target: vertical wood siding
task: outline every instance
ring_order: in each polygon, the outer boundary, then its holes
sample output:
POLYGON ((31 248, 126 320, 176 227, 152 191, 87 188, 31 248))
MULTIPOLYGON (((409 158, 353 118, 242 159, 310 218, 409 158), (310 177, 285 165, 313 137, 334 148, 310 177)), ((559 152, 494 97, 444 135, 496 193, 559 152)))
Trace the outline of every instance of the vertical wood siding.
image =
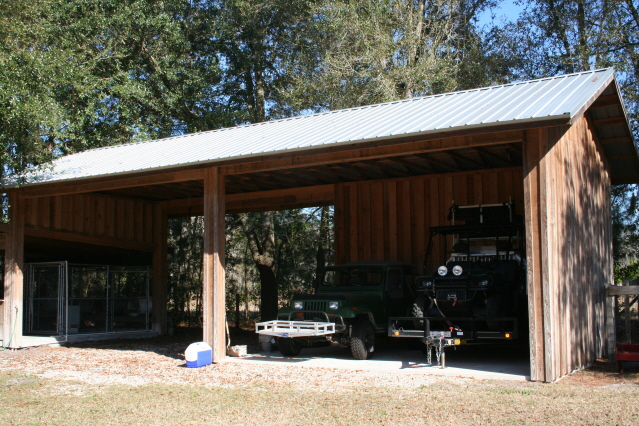
POLYGON ((73 194, 69 195, 25 199, 25 210, 26 226, 53 231, 67 232, 91 237, 116 239, 120 240, 153 244, 153 203, 137 200, 89 194, 73 194))
POLYGON ((596 142, 591 124, 583 117, 570 127, 529 130, 524 146, 524 174, 526 193, 526 214, 528 245, 527 253, 531 334, 531 374, 533 380, 553 381, 593 361, 605 353, 605 286, 613 281, 612 238, 610 226, 610 185, 609 168, 600 145, 596 142))
MULTIPOLYGON (((431 175, 411 178, 368 181, 338 184, 335 211, 335 235, 336 263, 369 260, 397 260, 415 264, 421 269, 424 265, 430 227, 450 224, 446 216, 453 201, 458 205, 502 203, 511 199, 516 202, 517 213, 523 215, 524 192, 521 167, 449 174, 431 175)), ((432 269, 437 261, 441 259, 443 247, 435 247, 427 269, 432 269)))

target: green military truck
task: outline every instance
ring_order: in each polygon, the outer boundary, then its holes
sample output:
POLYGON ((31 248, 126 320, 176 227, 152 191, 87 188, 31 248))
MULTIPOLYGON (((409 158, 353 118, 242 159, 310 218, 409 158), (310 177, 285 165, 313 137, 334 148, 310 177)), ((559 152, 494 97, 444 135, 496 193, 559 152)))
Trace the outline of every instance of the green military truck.
POLYGON ((526 328, 527 306, 523 219, 515 213, 515 203, 462 206, 452 204, 449 213, 450 225, 432 227, 426 262, 428 275, 418 277, 415 290, 418 295, 413 308, 412 317, 428 317, 432 322, 438 319, 446 321, 448 328, 463 330, 464 339, 475 341, 501 339, 517 339, 526 328), (439 257, 433 256, 435 247, 439 247, 439 257))
POLYGON ((374 351, 376 336, 388 334, 389 317, 404 317, 410 314, 416 295, 414 288, 416 269, 413 265, 389 261, 372 261, 370 262, 355 262, 327 268, 318 283, 314 294, 304 294, 294 297, 289 306, 280 310, 276 320, 257 323, 256 330, 258 334, 277 337, 277 341, 280 352, 286 356, 297 356, 303 347, 309 347, 319 341, 328 342, 333 346, 350 347, 354 359, 369 359, 374 351))

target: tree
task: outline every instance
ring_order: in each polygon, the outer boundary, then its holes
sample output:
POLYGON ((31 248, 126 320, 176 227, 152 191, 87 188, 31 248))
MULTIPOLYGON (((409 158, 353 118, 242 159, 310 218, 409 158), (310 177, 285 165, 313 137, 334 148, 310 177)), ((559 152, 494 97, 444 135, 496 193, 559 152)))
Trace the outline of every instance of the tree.
POLYGON ((310 36, 317 37, 316 45, 321 46, 321 52, 309 52, 322 58, 320 65, 313 61, 314 56, 299 64, 306 64, 290 92, 285 94, 287 101, 301 110, 339 109, 475 87, 479 84, 493 82, 496 74, 493 70, 493 62, 483 55, 481 36, 475 25, 477 14, 494 2, 483 0, 430 1, 424 0, 358 0, 322 1, 315 30, 310 36))
MULTIPOLYGON (((635 137, 639 136, 639 17, 636 3, 631 0, 614 1, 608 0, 537 0, 530 3, 518 21, 492 30, 491 40, 499 49, 517 59, 511 63, 511 73, 515 79, 529 79, 606 67, 615 67, 618 83, 627 108, 628 117, 635 137)), ((633 185, 623 185, 613 189, 612 207, 616 280, 632 279, 639 276, 639 254, 637 250, 639 219, 637 212, 637 187, 633 185)))
POLYGON ((309 48, 308 34, 314 24, 312 9, 315 0, 290 1, 286 0, 254 1, 244 0, 225 0, 207 3, 213 21, 204 29, 208 33, 205 41, 198 47, 204 55, 216 58, 223 67, 225 72, 216 89, 215 97, 219 103, 226 105, 227 117, 236 124, 252 123, 294 115, 299 112, 283 101, 282 94, 290 88, 293 77, 287 70, 293 69, 304 51, 309 48))
POLYGON ((215 57, 201 55, 193 48, 201 41, 198 27, 209 19, 208 12, 197 3, 181 0, 110 0, 101 2, 44 0, 33 2, 0 1, 0 82, 4 90, 0 94, 0 142, 3 146, 2 173, 17 173, 31 165, 40 164, 54 156, 96 147, 216 128, 227 125, 222 116, 215 114, 218 106, 210 95, 211 89, 219 80, 219 66, 215 57))

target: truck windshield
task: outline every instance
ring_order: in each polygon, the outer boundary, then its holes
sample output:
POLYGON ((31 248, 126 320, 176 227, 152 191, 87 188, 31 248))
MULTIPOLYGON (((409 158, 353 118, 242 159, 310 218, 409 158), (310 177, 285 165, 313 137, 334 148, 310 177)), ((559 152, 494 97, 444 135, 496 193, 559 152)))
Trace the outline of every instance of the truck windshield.
POLYGON ((325 272, 323 285, 328 286, 337 286, 341 287, 352 286, 376 286, 382 283, 383 269, 379 267, 358 267, 356 268, 350 268, 330 269, 325 272))

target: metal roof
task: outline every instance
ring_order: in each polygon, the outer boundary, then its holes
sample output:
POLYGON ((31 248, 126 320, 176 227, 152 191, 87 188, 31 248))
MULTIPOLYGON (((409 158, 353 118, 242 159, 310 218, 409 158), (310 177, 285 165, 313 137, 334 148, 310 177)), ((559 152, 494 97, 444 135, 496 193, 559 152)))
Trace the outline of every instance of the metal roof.
POLYGON ((379 140, 481 128, 561 119, 567 122, 580 114, 616 79, 611 68, 518 83, 450 93, 278 120, 162 139, 95 149, 61 157, 53 161, 51 167, 34 170, 25 175, 25 184, 44 183, 165 169, 273 154, 333 147, 342 144, 354 144, 379 140))

